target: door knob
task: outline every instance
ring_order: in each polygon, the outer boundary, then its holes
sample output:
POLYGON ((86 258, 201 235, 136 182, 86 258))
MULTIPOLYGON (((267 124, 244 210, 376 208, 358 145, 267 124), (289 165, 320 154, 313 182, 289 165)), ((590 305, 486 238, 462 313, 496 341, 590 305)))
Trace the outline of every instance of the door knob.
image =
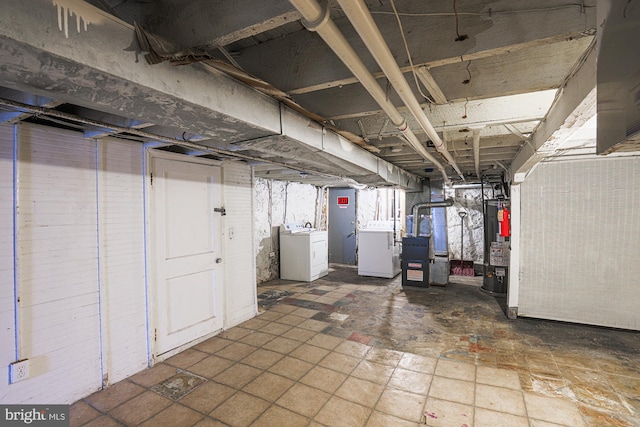
POLYGON ((216 258, 215 262, 218 264, 222 263, 222 258, 216 258))

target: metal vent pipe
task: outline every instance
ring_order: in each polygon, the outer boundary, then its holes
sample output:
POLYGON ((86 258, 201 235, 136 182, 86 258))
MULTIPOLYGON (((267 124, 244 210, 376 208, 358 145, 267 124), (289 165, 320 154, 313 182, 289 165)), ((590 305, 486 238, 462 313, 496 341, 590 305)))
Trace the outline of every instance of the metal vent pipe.
POLYGON ((375 78, 367 68, 332 20, 328 18, 330 14, 328 6, 328 1, 324 3, 324 8, 315 0, 289 0, 292 5, 299 11, 303 18, 302 22, 308 30, 316 32, 342 61, 374 99, 388 116, 392 122, 403 134, 412 148, 425 159, 434 164, 442 174, 446 183, 450 181, 443 165, 432 155, 428 152, 426 148, 408 126, 406 121, 387 97, 386 93, 380 86, 375 78))

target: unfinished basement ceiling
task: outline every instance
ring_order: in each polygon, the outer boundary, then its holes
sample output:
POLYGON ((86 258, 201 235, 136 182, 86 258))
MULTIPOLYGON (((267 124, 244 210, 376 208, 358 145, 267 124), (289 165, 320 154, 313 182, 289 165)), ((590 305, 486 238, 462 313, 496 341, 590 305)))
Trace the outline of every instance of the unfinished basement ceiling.
MULTIPOLYGON (((213 2, 205 0, 91 0, 87 3, 131 29, 135 22, 143 33, 156 40, 185 65, 156 64, 158 84, 174 85, 175 98, 163 98, 137 89, 135 72, 129 72, 122 58, 105 58, 114 75, 122 67, 119 81, 74 68, 74 60, 87 65, 93 58, 74 58, 73 43, 111 44, 121 40, 93 40, 91 33, 107 19, 82 20, 77 17, 91 8, 81 0, 39 0, 38 14, 23 19, 27 7, 16 0, 8 0, 5 10, 29 29, 33 40, 63 35, 70 44, 66 52, 43 48, 49 55, 67 57, 35 72, 16 59, 0 73, 0 99, 17 101, 15 105, 0 105, 0 119, 8 123, 23 120, 78 127, 94 138, 109 135, 156 143, 161 148, 191 155, 240 159, 253 165, 257 177, 291 180, 302 180, 318 185, 340 183, 339 176, 370 185, 392 184, 424 178, 442 179, 442 170, 454 181, 475 180, 481 175, 498 180, 533 134, 562 89, 580 67, 593 46, 596 24, 595 1, 520 0, 500 1, 476 0, 368 0, 364 2, 400 70, 440 141, 429 136, 397 94, 338 1, 328 2, 329 18, 350 45, 426 152, 442 165, 443 170, 415 150, 376 102, 316 31, 308 31, 300 20, 301 14, 294 5, 317 4, 315 0, 220 0, 213 2), (180 96, 182 73, 189 67, 199 73, 202 59, 210 69, 211 84, 199 88, 194 98, 215 90, 217 73, 231 74, 275 97, 275 101, 242 115, 265 114, 257 125, 247 126, 244 122, 191 106, 185 94, 185 105, 172 105, 180 96), (320 124, 308 134, 289 134, 268 124, 267 118, 282 112, 282 99, 320 124), (299 143, 302 138, 328 138, 326 127, 347 137, 337 140, 334 152, 299 143), (60 112, 58 118, 19 109, 22 103, 60 112), (372 155, 380 159, 394 179, 371 172, 372 155), (445 158, 434 145, 445 144, 451 159, 445 158), (150 102, 128 102, 134 95, 150 102), (357 150, 343 150, 347 139, 357 150), (74 116, 88 120, 74 123, 74 116)), ((32 53, 21 35, 8 30, 0 36, 3 47, 1 54, 29 58, 40 58, 37 46, 32 53)), ((119 50, 141 50, 133 40, 123 39, 119 50)), ((137 52, 136 59, 143 62, 144 52, 137 52)))

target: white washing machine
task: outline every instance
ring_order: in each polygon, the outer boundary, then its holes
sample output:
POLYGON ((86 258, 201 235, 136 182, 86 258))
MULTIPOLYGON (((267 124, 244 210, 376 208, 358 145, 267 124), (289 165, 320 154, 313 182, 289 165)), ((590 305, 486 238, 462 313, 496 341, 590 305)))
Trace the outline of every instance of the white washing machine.
MULTIPOLYGON (((401 265, 400 260, 401 246, 401 242, 394 242, 394 236, 393 221, 370 221, 365 227, 359 231, 358 240, 358 275, 387 278, 393 278, 401 272, 401 265)), ((400 227, 396 224, 396 232, 400 234, 400 227)))
POLYGON ((302 224, 292 223, 280 225, 280 278, 286 280, 293 280, 310 282, 328 274, 328 235, 327 231, 317 231, 312 228, 305 228, 302 224))

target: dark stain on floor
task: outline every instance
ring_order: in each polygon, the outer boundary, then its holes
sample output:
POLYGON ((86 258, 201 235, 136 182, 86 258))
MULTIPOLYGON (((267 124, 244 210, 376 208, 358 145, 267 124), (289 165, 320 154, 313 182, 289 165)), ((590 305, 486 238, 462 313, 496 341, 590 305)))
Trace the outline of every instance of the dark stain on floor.
POLYGON ((562 395, 576 402, 584 415, 595 421, 605 420, 603 425, 616 425, 616 412, 640 411, 640 332, 527 318, 508 319, 505 314, 505 299, 488 295, 480 290, 482 277, 467 277, 451 276, 448 286, 423 288, 401 287, 401 277, 387 279, 358 276, 356 266, 331 265, 329 275, 310 283, 276 280, 262 284, 259 289, 266 288, 289 292, 288 297, 277 300, 276 304, 286 304, 318 310, 313 319, 328 322, 324 333, 377 347, 442 358, 453 359, 481 365, 517 371, 524 390, 556 396, 562 395), (343 292, 333 301, 313 301, 314 296, 325 298, 333 292, 343 292), (345 315, 331 319, 330 313, 345 315))

